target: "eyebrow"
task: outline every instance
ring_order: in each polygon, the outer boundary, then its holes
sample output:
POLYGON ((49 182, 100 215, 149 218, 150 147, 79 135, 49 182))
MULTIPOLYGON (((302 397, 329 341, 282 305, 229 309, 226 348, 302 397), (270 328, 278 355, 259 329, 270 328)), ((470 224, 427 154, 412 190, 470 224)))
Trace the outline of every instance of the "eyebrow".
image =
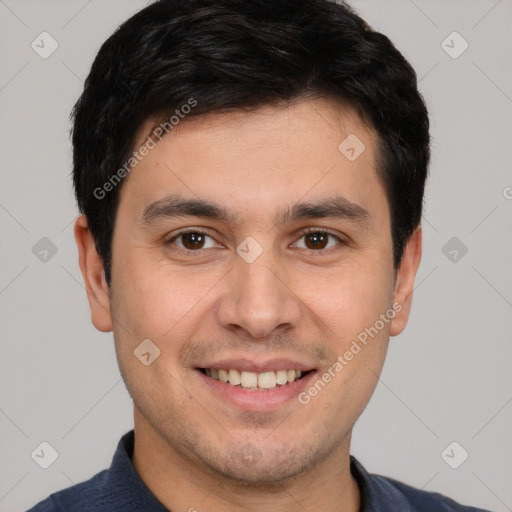
MULTIPOLYGON (((227 223, 236 223, 236 214, 225 206, 209 200, 194 198, 187 198, 176 194, 172 194, 162 199, 153 202, 146 207, 142 214, 142 225, 149 226, 163 220, 182 217, 196 217, 220 221, 227 223)), ((368 221, 369 217, 368 211, 342 196, 335 196, 316 202, 303 202, 294 204, 291 208, 287 207, 280 210, 274 219, 274 224, 278 225, 300 220, 326 218, 344 219, 364 223, 368 221)))

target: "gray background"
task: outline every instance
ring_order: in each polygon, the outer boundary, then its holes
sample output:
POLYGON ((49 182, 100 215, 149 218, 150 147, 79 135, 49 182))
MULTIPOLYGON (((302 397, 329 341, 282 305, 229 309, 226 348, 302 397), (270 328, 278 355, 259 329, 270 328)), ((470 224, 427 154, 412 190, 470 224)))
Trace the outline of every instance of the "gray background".
MULTIPOLYGON (((359 0, 350 2, 371 25, 388 35, 415 67, 432 117, 433 155, 424 222, 424 254, 417 280, 412 316, 406 332, 393 340, 378 390, 355 428, 352 452, 372 472, 383 473, 424 489, 445 493, 462 502, 498 511, 512 511, 512 264, 512 175, 510 171, 512 156, 511 0, 393 0, 359 0), (462 446, 470 456, 457 470, 450 467, 440 455, 453 440, 460 444, 448 452, 451 464, 460 461, 462 446), (459 53, 463 43, 457 36, 444 40, 455 30, 469 43, 469 48, 455 59, 444 50, 459 53)), ((20 512, 54 491, 83 480, 108 466, 119 437, 132 427, 131 402, 117 369, 111 334, 99 333, 91 324, 71 225, 77 214, 71 184, 71 159, 68 117, 99 46, 121 22, 148 3, 140 0, 82 0, 54 1, 0 0, 0 170, 0 224, 2 243, 0 268, 1 358, 0 387, 0 511, 20 512), (42 59, 30 45, 45 30, 60 44, 50 58, 42 59), (45 440, 59 453, 56 461, 44 471, 30 455, 45 440), (57 251, 44 253, 48 243, 49 238, 57 251)))

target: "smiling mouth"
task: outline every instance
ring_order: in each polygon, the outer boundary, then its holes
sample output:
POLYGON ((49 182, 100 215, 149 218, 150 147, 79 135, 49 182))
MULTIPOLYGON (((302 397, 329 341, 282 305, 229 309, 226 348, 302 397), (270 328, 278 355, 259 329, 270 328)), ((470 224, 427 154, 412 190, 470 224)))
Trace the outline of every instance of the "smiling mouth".
POLYGON ((232 386, 246 390, 255 391, 266 391, 286 386, 288 384, 301 379, 311 371, 291 370, 284 370, 268 371, 259 373, 234 369, 228 369, 198 368, 203 374, 211 378, 232 386))

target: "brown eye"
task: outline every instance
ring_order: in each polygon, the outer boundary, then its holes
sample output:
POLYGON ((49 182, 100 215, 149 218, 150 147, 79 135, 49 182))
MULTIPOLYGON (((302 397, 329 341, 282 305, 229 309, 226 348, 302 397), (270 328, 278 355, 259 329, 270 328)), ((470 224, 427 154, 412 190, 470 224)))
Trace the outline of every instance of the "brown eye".
POLYGON ((309 231, 303 232, 299 240, 296 244, 299 248, 315 251, 321 253, 338 245, 343 247, 344 243, 343 240, 331 233, 326 231, 316 229, 310 229, 309 231))
POLYGON ((190 232, 179 235, 178 238, 181 237, 183 245, 186 249, 194 250, 195 249, 200 249, 204 245, 205 235, 201 233, 195 232, 190 232))
POLYGON ((314 232, 304 235, 306 242, 306 246, 310 249, 324 249, 328 242, 328 238, 330 235, 324 232, 314 232))
POLYGON ((176 245, 180 249, 186 251, 194 251, 198 252, 203 249, 214 248, 216 245, 215 241, 208 233, 197 230, 192 230, 188 231, 184 231, 169 239, 166 243, 168 245, 176 245))

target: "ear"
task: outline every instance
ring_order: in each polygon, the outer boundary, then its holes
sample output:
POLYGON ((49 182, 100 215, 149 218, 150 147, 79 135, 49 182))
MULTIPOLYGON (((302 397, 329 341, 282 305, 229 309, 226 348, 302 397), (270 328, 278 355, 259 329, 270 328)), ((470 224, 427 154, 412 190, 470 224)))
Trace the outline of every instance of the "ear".
POLYGON ((99 331, 106 332, 112 331, 112 321, 110 307, 109 289, 106 282, 103 261, 96 249, 94 239, 91 232, 88 227, 88 223, 85 215, 81 215, 76 221, 74 227, 74 232, 79 254, 79 265, 83 276, 91 312, 91 319, 93 324, 99 331))
POLYGON ((405 328, 408 320, 411 307, 414 284, 415 277, 421 260, 422 248, 422 238, 421 225, 413 233, 406 244, 396 279, 393 302, 399 304, 402 309, 397 308, 397 313, 391 322, 390 336, 395 336, 401 333, 405 328))

